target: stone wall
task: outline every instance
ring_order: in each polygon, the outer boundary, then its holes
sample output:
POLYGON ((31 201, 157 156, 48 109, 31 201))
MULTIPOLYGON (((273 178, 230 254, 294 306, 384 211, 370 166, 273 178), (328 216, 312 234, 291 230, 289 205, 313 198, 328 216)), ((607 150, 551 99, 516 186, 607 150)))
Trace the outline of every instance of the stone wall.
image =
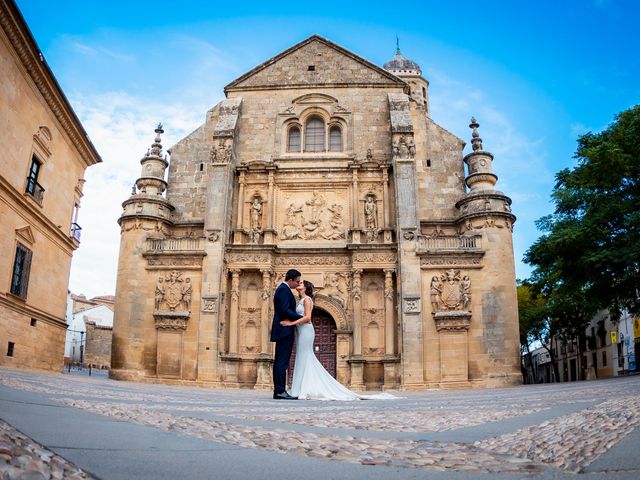
POLYGON ((112 327, 96 326, 95 322, 87 322, 86 327, 86 339, 84 357, 84 364, 97 368, 110 368, 111 363, 112 327))

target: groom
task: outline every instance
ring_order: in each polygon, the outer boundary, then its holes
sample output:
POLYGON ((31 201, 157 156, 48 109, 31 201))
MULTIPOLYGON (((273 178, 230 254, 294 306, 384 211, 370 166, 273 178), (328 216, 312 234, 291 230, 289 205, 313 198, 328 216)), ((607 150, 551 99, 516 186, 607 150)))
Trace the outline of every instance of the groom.
POLYGON ((296 299, 290 290, 297 287, 301 282, 301 273, 295 269, 291 269, 286 272, 284 281, 276 288, 274 295, 274 314, 271 335, 271 341, 276 343, 275 356, 273 367, 274 399, 297 400, 297 397, 293 397, 288 394, 285 389, 286 381, 286 370, 289 364, 294 340, 294 328, 280 325, 280 321, 289 320, 295 321, 303 316, 296 312, 296 299))

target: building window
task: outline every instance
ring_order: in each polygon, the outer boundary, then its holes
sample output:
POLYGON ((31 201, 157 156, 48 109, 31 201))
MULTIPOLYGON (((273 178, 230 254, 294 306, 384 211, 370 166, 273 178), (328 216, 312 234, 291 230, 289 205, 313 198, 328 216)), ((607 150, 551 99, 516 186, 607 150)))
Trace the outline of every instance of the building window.
POLYGON ((37 320, 33 318, 32 319, 31 317, 30 326, 35 327, 37 323, 37 320))
POLYGON ((606 367, 607 365, 607 358, 606 351, 603 351, 602 354, 602 363, 603 367, 606 367))
POLYGON ((306 122, 305 129, 305 138, 304 147, 305 151, 316 152, 320 152, 325 151, 325 126, 323 120, 317 117, 312 117, 306 122))
POLYGON ((7 356, 12 357, 13 357, 14 353, 14 342, 8 342, 7 356))
POLYGON ((329 139, 329 151, 342 151, 343 147, 342 142, 342 132, 339 126, 333 126, 330 128, 329 139))
POLYGON ((34 197, 34 199, 40 203, 42 203, 44 192, 44 188, 38 183, 38 179, 41 166, 41 162, 33 155, 27 179, 26 192, 27 193, 34 197))
POLYGON ((11 284, 11 293, 22 298, 26 298, 27 294, 32 254, 31 250, 18 242, 16 249, 11 284))
POLYGON ((287 151, 292 152, 300 152, 301 148, 301 133, 299 127, 293 127, 289 129, 288 135, 287 146, 287 151))

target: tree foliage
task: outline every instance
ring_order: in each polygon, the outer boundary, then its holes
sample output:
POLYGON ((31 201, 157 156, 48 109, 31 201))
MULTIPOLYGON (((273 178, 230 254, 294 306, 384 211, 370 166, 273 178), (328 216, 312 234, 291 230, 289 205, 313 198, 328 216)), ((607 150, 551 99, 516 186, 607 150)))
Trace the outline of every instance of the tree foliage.
POLYGON ((577 165, 572 169, 565 169, 556 174, 556 182, 552 196, 555 206, 555 212, 538 220, 537 227, 545 233, 526 252, 525 261, 534 267, 531 279, 534 289, 548 300, 551 316, 563 319, 562 330, 569 334, 579 334, 593 314, 600 309, 609 309, 614 318, 624 307, 634 314, 640 311, 639 291, 640 282, 640 105, 620 113, 607 129, 597 134, 589 133, 578 138, 577 165))

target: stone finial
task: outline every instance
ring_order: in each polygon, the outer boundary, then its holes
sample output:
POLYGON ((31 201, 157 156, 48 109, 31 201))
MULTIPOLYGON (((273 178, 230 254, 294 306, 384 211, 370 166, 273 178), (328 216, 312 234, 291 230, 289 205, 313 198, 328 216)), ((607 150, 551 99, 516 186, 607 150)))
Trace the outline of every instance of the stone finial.
POLYGON ((473 151, 483 151, 482 140, 480 137, 477 129, 479 125, 474 117, 472 117, 469 126, 472 130, 472 138, 471 142, 473 151))
POLYGON ((396 43, 397 49, 396 53, 397 55, 401 54, 401 51, 399 45, 399 38, 397 34, 396 36, 396 43))
POLYGON ((151 147, 150 152, 147 154, 151 156, 161 157, 162 153, 161 136, 164 132, 162 123, 158 123, 158 124, 155 130, 156 136, 154 142, 151 147))

